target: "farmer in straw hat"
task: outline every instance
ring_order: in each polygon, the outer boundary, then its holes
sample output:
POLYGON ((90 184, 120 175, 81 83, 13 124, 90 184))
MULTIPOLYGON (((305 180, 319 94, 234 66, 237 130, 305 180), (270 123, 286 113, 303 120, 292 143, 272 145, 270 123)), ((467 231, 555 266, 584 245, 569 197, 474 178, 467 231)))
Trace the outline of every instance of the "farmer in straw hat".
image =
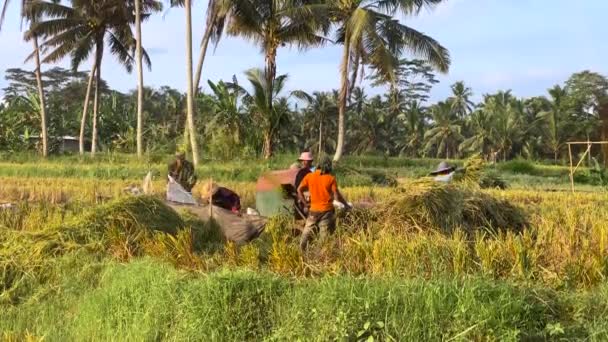
POLYGON ((185 153, 181 151, 177 151, 175 155, 175 160, 169 165, 168 170, 168 175, 179 184, 188 192, 191 192, 193 188, 197 181, 197 176, 196 176, 193 164, 186 160, 185 153))
POLYGON ((309 208, 307 203, 300 200, 297 194, 297 190, 305 176, 312 172, 314 168, 312 164, 314 159, 312 153, 307 151, 301 153, 298 159, 297 167, 296 168, 300 170, 296 175, 294 183, 295 187, 295 192, 290 195, 294 197, 295 203, 296 217, 301 218, 305 218, 308 212, 309 208))
POLYGON ((311 152, 306 151, 301 153, 300 157, 297 159, 300 164, 300 170, 296 176, 295 183, 295 188, 297 189, 305 176, 313 171, 313 166, 312 164, 314 160, 313 156, 311 152))
POLYGON ((447 162, 443 161, 437 166, 436 170, 432 171, 430 174, 431 176, 435 176, 434 180, 439 182, 443 182, 447 183, 451 182, 452 179, 456 170, 456 167, 450 166, 447 162))
POLYGON ((305 176, 298 188, 298 196, 302 202, 306 202, 303 191, 308 187, 310 194, 310 210, 300 242, 300 246, 301 250, 305 250, 314 232, 320 230, 321 238, 324 239, 327 233, 333 233, 335 229, 336 219, 333 202, 335 198, 347 208, 351 208, 338 189, 336 179, 332 174, 332 160, 325 156, 317 170, 305 176))

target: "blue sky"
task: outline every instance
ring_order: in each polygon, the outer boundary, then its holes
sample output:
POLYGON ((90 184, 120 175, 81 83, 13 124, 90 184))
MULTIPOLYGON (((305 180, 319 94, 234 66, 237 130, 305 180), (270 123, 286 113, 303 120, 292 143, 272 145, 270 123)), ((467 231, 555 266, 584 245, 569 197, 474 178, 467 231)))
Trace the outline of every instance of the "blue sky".
MULTIPOLYGON (((404 23, 432 36, 449 49, 452 59, 452 65, 448 74, 439 76, 440 82, 432 91, 432 100, 439 100, 448 96, 452 82, 462 80, 471 87, 477 100, 482 94, 510 88, 517 96, 532 96, 546 94, 546 89, 557 83, 562 83, 574 72, 588 69, 608 75, 608 24, 603 20, 608 12, 608 0, 448 0, 442 5, 415 18, 403 18, 404 23)), ((146 70, 145 83, 152 86, 168 85, 180 89, 185 89, 185 74, 183 9, 169 9, 144 24, 144 45, 150 53, 153 65, 152 72, 146 70)), ((326 90, 338 87, 340 48, 334 45, 302 52, 283 47, 278 53, 278 72, 289 74, 289 89, 326 90)), ((230 79, 234 73, 242 79, 242 73, 249 68, 263 65, 263 56, 255 46, 241 39, 226 37, 208 57, 203 72, 203 80, 230 79)), ((5 23, 0 35, 0 88, 5 87, 4 70, 11 67, 33 68, 22 64, 31 49, 30 44, 22 42, 19 22, 16 18, 18 11, 18 1, 13 0, 5 23)), ((136 74, 128 74, 107 55, 102 69, 103 77, 115 88, 125 92, 136 87, 136 74)), ((203 30, 206 1, 195 0, 194 29, 194 41, 197 48, 203 30)), ((67 61, 61 64, 68 67, 67 61)), ((91 67, 89 62, 84 68, 91 67)))

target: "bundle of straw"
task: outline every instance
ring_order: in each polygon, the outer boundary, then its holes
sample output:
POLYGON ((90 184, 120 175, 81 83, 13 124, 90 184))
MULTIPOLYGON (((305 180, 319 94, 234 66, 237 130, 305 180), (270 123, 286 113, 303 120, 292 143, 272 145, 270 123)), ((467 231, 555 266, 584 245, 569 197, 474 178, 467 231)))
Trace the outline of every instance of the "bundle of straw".
POLYGON ((520 232, 528 226, 527 218, 522 209, 505 200, 499 199, 471 187, 454 184, 439 183, 428 179, 424 179, 406 184, 393 194, 393 199, 386 203, 382 221, 391 226, 404 227, 415 227, 419 229, 436 229, 446 233, 451 233, 456 229, 463 229, 468 233, 472 233, 478 230, 506 230, 520 232))

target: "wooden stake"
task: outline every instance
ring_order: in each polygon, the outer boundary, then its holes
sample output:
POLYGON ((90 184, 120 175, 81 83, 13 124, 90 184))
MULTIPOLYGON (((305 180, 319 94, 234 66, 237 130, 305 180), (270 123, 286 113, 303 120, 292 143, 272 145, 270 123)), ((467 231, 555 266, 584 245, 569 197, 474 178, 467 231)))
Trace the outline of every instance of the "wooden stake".
POLYGON ((571 189, 573 193, 575 192, 574 187, 574 182, 573 178, 574 174, 582 163, 583 163, 587 155, 591 161, 591 149, 593 144, 600 145, 607 145, 608 141, 589 141, 589 139, 585 142, 576 141, 572 142, 567 142, 569 152, 570 166, 570 173, 571 189), (587 148, 579 161, 575 167, 573 164, 572 153, 571 146, 573 145, 587 145, 587 148))
POLYGON ((573 172, 573 166, 572 155, 571 144, 568 144, 569 155, 570 165, 570 173, 571 189, 572 193, 574 193, 574 189, 573 172))
POLYGON ((212 178, 210 178, 209 183, 209 220, 213 219, 212 218, 213 210, 212 211, 213 206, 212 202, 213 192, 213 182, 212 178))

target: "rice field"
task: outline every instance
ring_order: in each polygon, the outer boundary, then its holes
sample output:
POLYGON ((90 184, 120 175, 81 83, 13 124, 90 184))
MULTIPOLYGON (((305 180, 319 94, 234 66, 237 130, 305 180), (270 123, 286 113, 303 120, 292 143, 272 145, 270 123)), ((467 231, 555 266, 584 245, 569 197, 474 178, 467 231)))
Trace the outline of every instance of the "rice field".
MULTIPOLYGON (((223 241, 216 228, 181 212, 179 217, 161 208, 149 210, 164 193, 164 164, 159 161, 140 166, 126 156, 103 160, 94 163, 63 159, 40 162, 33 160, 13 160, 0 163, 0 202, 14 203, 13 208, 0 211, 0 338, 7 340, 155 339, 232 340, 503 340, 574 339, 605 340, 608 336, 608 214, 607 193, 601 185, 577 184, 578 193, 571 195, 566 167, 502 165, 492 166, 510 185, 506 190, 451 187, 436 189, 414 180, 431 168, 435 160, 349 159, 346 165, 361 170, 384 170, 400 181, 397 187, 376 186, 362 173, 343 173, 338 179, 349 201, 375 203, 374 209, 359 209, 340 217, 336 234, 326 241, 314 243, 306 253, 299 252, 296 230, 301 224, 288 217, 273 218, 260 238, 242 247, 223 241), (135 202, 124 188, 138 185, 148 169, 155 171, 154 196, 135 202)), ((239 192, 245 207, 255 205, 255 174, 269 167, 289 166, 288 157, 251 168, 236 164, 202 166, 199 170, 200 179, 210 178, 239 192)))

